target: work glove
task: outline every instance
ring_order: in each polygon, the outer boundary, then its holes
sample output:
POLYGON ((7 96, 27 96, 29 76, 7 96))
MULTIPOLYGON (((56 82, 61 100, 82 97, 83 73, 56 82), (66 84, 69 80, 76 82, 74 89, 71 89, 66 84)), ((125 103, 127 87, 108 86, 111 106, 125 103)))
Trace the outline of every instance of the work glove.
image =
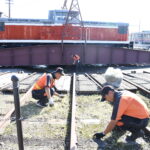
POLYGON ((50 98, 49 100, 49 104, 51 107, 54 106, 54 102, 53 98, 50 98))
POLYGON ((105 135, 102 131, 101 133, 97 133, 93 135, 93 138, 96 139, 100 139, 104 137, 105 135))
POLYGON ((62 100, 65 96, 61 94, 60 93, 59 98, 62 98, 62 100))

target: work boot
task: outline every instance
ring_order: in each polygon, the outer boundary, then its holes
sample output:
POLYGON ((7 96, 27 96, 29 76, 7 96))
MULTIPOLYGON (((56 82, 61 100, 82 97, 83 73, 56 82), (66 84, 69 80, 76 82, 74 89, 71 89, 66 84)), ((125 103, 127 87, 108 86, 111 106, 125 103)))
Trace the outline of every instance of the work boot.
POLYGON ((43 103, 39 101, 35 104, 40 107, 46 107, 48 105, 45 103, 43 103))
POLYGON ((136 139, 140 137, 144 137, 144 133, 141 129, 140 131, 134 132, 132 132, 131 136, 127 136, 126 139, 127 142, 135 142, 136 139))
POLYGON ((146 137, 150 137, 150 128, 149 127, 145 127, 145 128, 141 130, 145 132, 144 133, 146 137))

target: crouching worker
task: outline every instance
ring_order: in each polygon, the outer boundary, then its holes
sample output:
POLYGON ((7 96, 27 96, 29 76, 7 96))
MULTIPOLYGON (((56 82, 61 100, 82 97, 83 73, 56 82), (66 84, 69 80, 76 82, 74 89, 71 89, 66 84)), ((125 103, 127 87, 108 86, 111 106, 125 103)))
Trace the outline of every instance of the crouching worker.
POLYGON ((64 96, 57 93, 56 91, 55 84, 55 80, 57 80, 61 78, 64 74, 64 70, 62 68, 58 67, 55 72, 53 72, 50 74, 48 74, 44 73, 34 85, 32 91, 32 96, 33 98, 38 100, 37 105, 41 107, 46 107, 48 104, 48 102, 50 106, 53 106, 54 104, 53 96, 55 95, 61 97, 59 98, 63 98, 64 96))
POLYGON ((125 131, 127 130, 131 132, 131 136, 127 136, 126 140, 127 142, 134 141, 139 137, 147 136, 148 138, 150 135, 150 130, 147 128, 150 116, 150 113, 146 105, 140 97, 139 97, 135 94, 128 91, 121 91, 121 92, 114 90, 114 88, 110 86, 104 86, 102 90, 101 91, 102 98, 101 101, 107 101, 113 103, 113 110, 111 118, 111 120, 104 131, 100 133, 96 133, 93 137, 93 138, 100 139, 104 137, 107 134, 112 131, 115 127, 119 129, 118 131, 125 131))

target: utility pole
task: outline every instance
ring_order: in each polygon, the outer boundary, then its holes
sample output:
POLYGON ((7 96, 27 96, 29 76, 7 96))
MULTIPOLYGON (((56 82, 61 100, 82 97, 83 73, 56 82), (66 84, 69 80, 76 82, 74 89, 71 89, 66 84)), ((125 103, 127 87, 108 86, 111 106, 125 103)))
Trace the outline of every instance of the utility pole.
POLYGON ((8 2, 5 4, 8 4, 8 15, 9 13, 8 17, 11 18, 11 6, 13 3, 12 4, 13 0, 5 0, 8 2))

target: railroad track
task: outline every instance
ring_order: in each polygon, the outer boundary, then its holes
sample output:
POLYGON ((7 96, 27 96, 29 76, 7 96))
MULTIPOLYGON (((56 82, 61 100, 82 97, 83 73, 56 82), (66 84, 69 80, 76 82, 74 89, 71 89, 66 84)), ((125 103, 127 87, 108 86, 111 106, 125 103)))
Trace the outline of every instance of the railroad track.
MULTIPOLYGON (((59 123, 65 124, 66 122, 66 128, 67 128, 66 132, 66 136, 64 137, 64 141, 65 149, 71 150, 75 150, 77 141, 75 129, 75 109, 76 105, 75 96, 76 95, 75 90, 76 75, 74 73, 71 79, 70 90, 68 97, 68 99, 71 101, 66 103, 68 103, 67 107, 68 111, 65 119, 66 119, 65 123, 63 122, 64 120, 56 118, 58 119, 54 120, 55 116, 52 120, 51 117, 48 121, 48 119, 36 118, 31 119, 29 114, 27 115, 25 114, 30 113, 34 113, 32 112, 31 111, 33 110, 34 112, 39 111, 41 108, 39 108, 35 105, 35 101, 34 103, 34 107, 29 101, 33 98, 31 98, 31 92, 32 88, 30 84, 30 87, 24 95, 22 95, 20 100, 22 115, 22 121, 23 125, 26 124, 30 125, 28 127, 32 124, 36 125, 38 121, 38 124, 42 123, 46 125, 49 124, 51 124, 53 121, 53 124, 59 125, 59 123), (27 104, 28 108, 26 106, 27 104), (32 107, 32 110, 30 108, 32 107), (30 107, 29 105, 30 103, 30 107), (71 113, 71 117, 70 115, 71 113), (68 122, 70 123, 67 123, 68 122)), ((11 99, 11 104, 9 107, 5 105, 5 107, 8 107, 7 111, 4 112, 3 115, 1 113, 0 128, 1 132, 3 132, 6 127, 11 123, 11 117, 15 118, 12 115, 14 111, 13 95, 10 95, 11 99)), ((32 78, 37 74, 35 73, 34 73, 29 76, 25 78, 20 81, 20 84, 30 80, 30 78, 32 78)), ((9 87, 9 85, 2 89, 0 90, 8 91, 12 91, 12 87, 9 87)), ((17 144, 17 139, 15 136, 14 139, 12 139, 16 141, 17 144)), ((26 133, 26 126, 25 128, 23 131, 24 134, 24 130, 25 130, 26 133)), ((28 131, 29 133, 27 134, 30 134, 30 131, 28 131)), ((35 142, 34 140, 33 144, 35 142)), ((9 101, 8 99, 7 102, 9 101)), ((51 109, 50 107, 49 109, 51 109)), ((6 98, 6 95, 5 96, 6 98)))
MULTIPOLYGON (((61 149, 70 150, 92 150, 97 148, 97 145, 91 140, 92 136, 95 131, 95 128, 99 129, 99 124, 101 124, 101 118, 103 118, 103 114, 96 111, 97 110, 101 110, 105 104, 99 103, 99 95, 92 96, 92 94, 97 94, 102 87, 104 82, 99 82, 104 80, 101 74, 95 75, 97 74, 92 74, 78 75, 74 74, 71 78, 70 90, 69 94, 70 95, 66 94, 63 100, 56 99, 55 107, 48 107, 43 109, 39 108, 35 105, 36 101, 32 99, 31 94, 31 88, 27 91, 25 95, 21 99, 22 105, 21 110, 23 121, 22 119, 23 129, 23 133, 25 140, 25 149, 39 149, 42 147, 45 150, 54 149, 63 150, 61 149), (90 96, 80 95, 82 92, 79 91, 78 86, 82 86, 80 84, 87 83, 82 88, 88 87, 91 91, 94 86, 97 92, 86 91, 90 96), (84 132, 88 132, 88 137, 86 136, 84 132), (89 132, 86 128, 88 128, 89 132)), ((10 124, 10 128, 6 129, 11 131, 11 136, 6 133, 2 139, 7 144, 13 143, 14 140, 17 144, 17 138, 15 134, 15 124, 10 124)), ((11 108, 9 112, 1 119, 0 123, 0 127, 2 128, 9 124, 11 120, 9 119, 14 111, 14 108, 11 108)), ((136 85, 133 85, 124 79, 124 84, 134 86, 136 90, 139 89, 136 85)), ((108 114, 108 110, 102 110, 105 115, 108 114)), ((32 75, 25 80, 28 81, 33 77, 32 75)), ((21 82, 24 83, 25 79, 21 82)), ((13 148, 16 149, 17 145, 13 148)), ((123 86, 121 87, 126 87, 125 85, 123 86)))
MULTIPOLYGON (((131 74, 123 73, 124 77, 121 85, 119 89, 120 90, 128 90, 134 92, 136 92, 138 90, 143 92, 147 94, 148 96, 150 93, 150 73, 145 71, 143 73, 135 75, 137 74, 133 73, 135 74, 131 74), (149 77, 148 75, 146 76, 145 74, 149 74, 149 77)), ((90 80, 100 89, 105 85, 105 81, 104 76, 99 74, 100 75, 92 74, 93 75, 85 73, 85 76, 90 80)))
POLYGON ((123 80, 133 85, 134 86, 136 86, 139 91, 144 92, 149 98, 150 92, 150 78, 149 80, 150 76, 150 73, 146 71, 143 71, 143 73, 137 73, 135 72, 131 74, 123 73, 124 74, 124 78, 123 80))
MULTIPOLYGON (((89 95, 94 94, 98 94, 100 93, 100 89, 105 85, 106 85, 106 82, 103 74, 89 74, 85 73, 84 75, 80 75, 76 78, 78 78, 77 83, 78 87, 77 88, 77 93, 80 94, 85 94, 89 95)), ((120 85, 119 90, 128 90, 134 92, 136 92, 138 90, 136 86, 124 80, 123 79, 121 86, 120 85)))

